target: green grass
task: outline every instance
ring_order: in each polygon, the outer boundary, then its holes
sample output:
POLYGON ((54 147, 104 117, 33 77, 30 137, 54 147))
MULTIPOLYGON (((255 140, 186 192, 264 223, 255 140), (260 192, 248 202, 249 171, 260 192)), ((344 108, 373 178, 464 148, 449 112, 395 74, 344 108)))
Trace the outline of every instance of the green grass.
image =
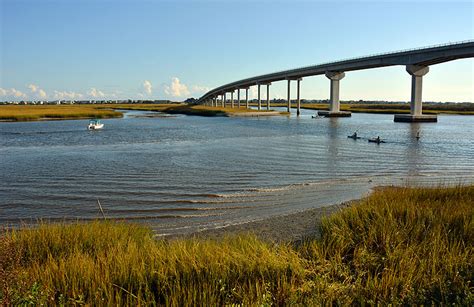
POLYGON ((3 304, 55 304, 68 303, 136 305, 160 304, 165 305, 277 305, 362 304, 451 304, 470 305, 474 304, 474 186, 459 186, 451 188, 385 188, 376 190, 370 197, 325 219, 321 226, 322 236, 321 240, 311 239, 299 245, 265 242, 252 235, 237 235, 218 240, 196 239, 156 240, 146 227, 128 223, 102 222, 63 224, 42 224, 36 227, 5 231, 0 239, 0 299, 3 304))

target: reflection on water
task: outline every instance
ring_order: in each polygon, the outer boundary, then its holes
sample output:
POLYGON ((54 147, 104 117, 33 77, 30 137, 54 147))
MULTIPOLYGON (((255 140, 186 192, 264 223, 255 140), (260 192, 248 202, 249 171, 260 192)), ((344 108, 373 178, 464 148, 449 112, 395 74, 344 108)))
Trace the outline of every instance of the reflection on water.
POLYGON ((96 201, 100 200, 109 218, 135 220, 149 223, 159 234, 191 231, 209 227, 218 227, 326 205, 359 197, 375 185, 403 184, 407 182, 425 184, 454 183, 474 183, 474 118, 465 116, 439 116, 439 122, 418 124, 394 123, 392 115, 354 114, 352 118, 310 118, 314 111, 302 110, 302 117, 230 118, 211 118, 186 116, 166 117, 149 116, 147 112, 129 112, 125 118, 104 120, 105 128, 101 131, 86 131, 87 120, 20 123, 0 123, 0 224, 15 224, 22 220, 43 218, 52 220, 73 219, 91 219, 99 217, 96 201), (384 144, 367 143, 367 139, 379 135, 386 140, 384 144), (362 138, 358 140, 347 139, 355 130, 362 138))

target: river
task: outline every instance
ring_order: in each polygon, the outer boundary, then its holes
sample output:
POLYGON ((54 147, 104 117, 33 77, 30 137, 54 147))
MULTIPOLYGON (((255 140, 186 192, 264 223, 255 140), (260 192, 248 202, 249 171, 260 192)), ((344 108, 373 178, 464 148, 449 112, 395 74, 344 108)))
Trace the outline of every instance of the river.
POLYGON ((440 115, 437 123, 410 124, 393 122, 393 115, 355 114, 350 118, 311 118, 315 111, 303 110, 302 116, 246 118, 205 117, 180 115, 176 116, 147 117, 151 112, 126 111, 124 118, 103 120, 105 127, 100 131, 86 131, 88 121, 82 120, 0 123, 0 225, 5 226, 41 220, 87 220, 101 217, 96 200, 101 202, 107 218, 141 222, 151 225, 158 235, 194 232, 203 229, 221 227, 338 203, 366 195, 374 186, 416 184, 414 185, 474 184, 474 116, 440 115), (387 141, 382 144, 368 143, 366 138, 378 136, 387 141), (362 139, 356 141, 346 137, 357 130, 362 139), (421 137, 418 141, 415 137, 418 132, 421 137))

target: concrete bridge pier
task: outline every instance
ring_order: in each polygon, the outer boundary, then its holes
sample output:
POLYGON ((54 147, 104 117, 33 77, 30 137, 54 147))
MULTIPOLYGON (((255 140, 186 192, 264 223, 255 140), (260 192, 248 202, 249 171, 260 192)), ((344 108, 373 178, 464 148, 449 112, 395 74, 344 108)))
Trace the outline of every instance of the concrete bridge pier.
POLYGON ((217 107, 217 97, 216 95, 213 99, 213 107, 217 107))
POLYGON ((260 112, 261 108, 261 96, 260 85, 262 84, 258 83, 257 82, 258 92, 258 109, 260 112))
POLYGON ((339 82, 341 80, 345 77, 345 72, 340 72, 326 71, 325 76, 331 80, 330 91, 330 102, 329 111, 319 111, 318 114, 327 117, 350 117, 352 113, 348 112, 340 111, 340 107, 339 92, 340 91, 339 82))
POLYGON ((300 83, 302 79, 303 78, 299 78, 298 80, 297 78, 297 116, 301 115, 300 114, 300 106, 301 108, 300 103, 300 83))
POLYGON ((238 88, 237 91, 237 103, 239 110, 241 105, 240 96, 240 88, 238 88))
POLYGON ((234 90, 232 90, 231 95, 231 108, 234 108, 234 90))
POLYGON ((411 91, 410 114, 398 114, 394 116, 394 122, 437 122, 437 115, 422 115, 422 84, 423 76, 429 72, 429 67, 425 66, 413 65, 407 65, 406 70, 412 77, 411 91))
POLYGON ((225 108, 226 103, 225 99, 226 101, 226 93, 223 93, 222 96, 222 107, 225 108))
POLYGON ((291 79, 286 80, 288 81, 287 90, 287 112, 291 113, 291 92, 290 94, 291 88, 291 79))
POLYGON ((270 110, 270 87, 271 83, 268 83, 266 84, 267 88, 267 97, 266 97, 267 99, 266 104, 267 110, 270 110))
POLYGON ((246 99, 245 97, 246 104, 246 108, 249 109, 248 93, 249 88, 245 88, 246 94, 246 99))

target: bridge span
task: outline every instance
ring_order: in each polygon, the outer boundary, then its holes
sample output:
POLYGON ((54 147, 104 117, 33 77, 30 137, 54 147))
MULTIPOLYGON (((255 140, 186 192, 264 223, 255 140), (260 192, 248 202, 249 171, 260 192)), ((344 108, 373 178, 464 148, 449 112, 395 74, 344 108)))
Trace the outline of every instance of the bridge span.
POLYGON ((304 77, 320 75, 324 74, 330 81, 330 101, 329 111, 321 111, 317 113, 329 117, 346 117, 351 116, 350 112, 341 112, 339 99, 340 81, 345 77, 345 72, 390 66, 403 65, 411 76, 411 91, 410 114, 395 115, 394 120, 406 122, 421 121, 437 121, 436 115, 423 115, 422 110, 422 86, 423 76, 429 72, 429 66, 459 59, 474 57, 474 40, 460 42, 421 48, 367 56, 293 69, 253 77, 233 82, 216 88, 206 93, 199 99, 197 103, 215 106, 226 106, 229 102, 226 96, 230 93, 230 106, 234 108, 234 92, 237 91, 237 106, 240 107, 241 103, 240 94, 241 90, 245 90, 245 105, 248 109, 248 90, 250 86, 257 86, 258 91, 258 110, 262 109, 261 92, 261 85, 266 86, 267 95, 266 106, 268 110, 270 106, 269 96, 271 83, 286 80, 288 84, 287 91, 287 110, 291 113, 291 94, 290 89, 291 81, 297 81, 296 101, 297 105, 297 115, 300 115, 300 83, 304 77))

